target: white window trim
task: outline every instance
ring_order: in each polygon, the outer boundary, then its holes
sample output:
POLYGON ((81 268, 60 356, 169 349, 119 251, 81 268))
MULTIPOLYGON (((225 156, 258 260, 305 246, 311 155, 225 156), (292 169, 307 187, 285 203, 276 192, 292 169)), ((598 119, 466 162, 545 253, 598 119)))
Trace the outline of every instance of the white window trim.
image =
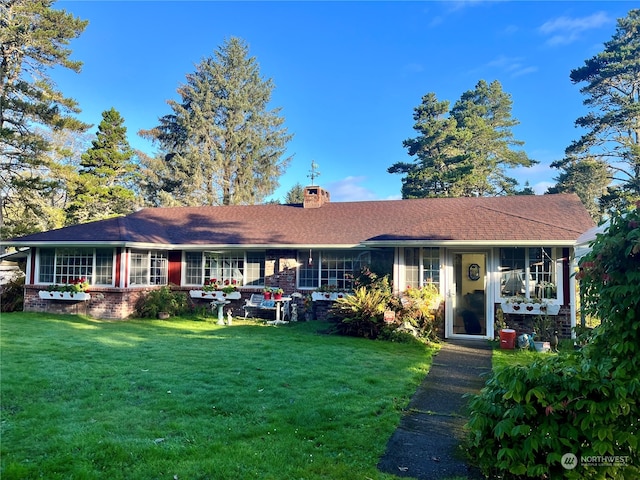
POLYGON ((169 256, 167 251, 162 250, 129 249, 127 258, 128 266, 128 270, 127 283, 129 287, 153 287, 165 285, 168 285, 169 277, 169 256), (132 255, 137 253, 144 253, 147 255, 148 267, 146 282, 145 284, 132 283, 132 255), (151 254, 152 252, 165 254, 166 264, 165 275, 166 283, 162 284, 153 284, 150 282, 151 276, 151 254))
MULTIPOLYGON (((58 247, 39 247, 37 253, 35 256, 34 285, 49 285, 56 284, 55 279, 55 272, 58 247), (40 279, 41 255, 43 249, 46 250, 54 249, 54 282, 41 282, 40 279)), ((111 249, 112 253, 112 274, 111 274, 113 281, 109 284, 99 284, 95 283, 97 267, 97 254, 98 247, 92 247, 92 274, 91 278, 86 278, 90 286, 101 287, 114 287, 116 276, 116 256, 115 249, 111 249)), ((67 247, 70 248, 89 249, 88 247, 67 247)), ((29 258, 27 267, 29 272, 30 266, 31 258, 29 258)), ((110 249, 107 247, 103 248, 99 248, 104 250, 110 249)), ((59 247, 62 248, 68 248, 66 247, 59 247)))
MULTIPOLYGON (((564 304, 564 275, 562 259, 562 247, 550 246, 552 247, 545 246, 545 248, 551 248, 555 266, 556 286, 556 299, 544 299, 548 304, 564 304)), ((495 267, 494 295, 498 302, 507 301, 514 296, 501 296, 501 273, 499 269, 500 259, 500 248, 514 248, 506 246, 504 247, 499 247, 494 251, 495 267)), ((526 285, 525 291, 530 292, 528 286, 530 269, 529 248, 542 248, 534 246, 525 246, 525 261, 526 268, 524 269, 526 285)), ((529 298, 529 292, 526 297, 529 298)))

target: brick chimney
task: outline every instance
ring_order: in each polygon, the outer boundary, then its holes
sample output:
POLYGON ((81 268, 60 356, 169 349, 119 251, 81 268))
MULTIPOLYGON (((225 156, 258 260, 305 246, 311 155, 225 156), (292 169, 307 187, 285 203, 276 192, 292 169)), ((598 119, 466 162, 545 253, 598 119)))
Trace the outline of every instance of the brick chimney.
POLYGON ((330 202, 330 196, 329 192, 318 186, 307 186, 304 190, 304 199, 303 204, 304 208, 318 208, 325 204, 330 202))

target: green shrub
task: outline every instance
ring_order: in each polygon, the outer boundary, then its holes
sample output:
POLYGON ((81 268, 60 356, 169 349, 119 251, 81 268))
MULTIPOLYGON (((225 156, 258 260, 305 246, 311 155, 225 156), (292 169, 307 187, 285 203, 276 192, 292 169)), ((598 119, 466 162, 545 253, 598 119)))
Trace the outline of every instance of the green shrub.
POLYGON ((336 326, 336 331, 340 334, 374 339, 378 337, 384 325, 384 313, 391 297, 390 294, 381 289, 374 289, 362 287, 357 287, 352 294, 338 299, 333 305, 331 309, 331 314, 338 322, 336 326))
POLYGON ((156 290, 153 290, 140 297, 136 303, 136 307, 135 316, 141 318, 156 318, 160 312, 167 312, 171 316, 185 313, 189 311, 189 304, 187 296, 184 292, 173 292, 169 286, 164 286, 156 290))
POLYGON ((599 235, 590 253, 582 259, 577 277, 581 282, 587 311, 601 319, 601 324, 588 333, 586 345, 578 352, 566 355, 542 357, 527 366, 515 366, 499 369, 490 377, 481 393, 471 397, 468 446, 469 457, 486 475, 504 478, 640 478, 640 456, 638 450, 638 433, 640 421, 640 215, 637 209, 625 215, 613 218, 606 234, 599 235), (575 454, 579 464, 573 469, 564 468, 561 461, 564 454, 575 454), (618 462, 596 465, 580 459, 617 456, 618 462))
POLYGON ((0 308, 2 312, 22 311, 24 304, 24 289, 25 279, 24 275, 19 277, 15 278, 3 286, 2 287, 2 292, 0 298, 0 308))
POLYGON ((433 339, 436 333, 436 321, 441 301, 441 297, 437 287, 432 284, 428 284, 420 288, 408 288, 401 296, 393 298, 391 308, 396 312, 396 316, 400 324, 409 324, 420 338, 433 339))

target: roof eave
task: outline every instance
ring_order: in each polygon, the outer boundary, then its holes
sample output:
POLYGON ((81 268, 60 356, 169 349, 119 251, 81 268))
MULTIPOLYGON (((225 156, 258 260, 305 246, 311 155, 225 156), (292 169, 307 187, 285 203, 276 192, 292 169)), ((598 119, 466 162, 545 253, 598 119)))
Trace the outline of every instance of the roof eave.
POLYGON ((480 247, 507 246, 517 246, 522 247, 527 246, 534 247, 547 246, 560 247, 564 246, 568 247, 572 247, 576 244, 576 240, 502 240, 498 239, 490 240, 440 240, 417 239, 413 240, 383 240, 363 241, 361 245, 369 247, 387 247, 410 246, 434 246, 457 247, 480 247))

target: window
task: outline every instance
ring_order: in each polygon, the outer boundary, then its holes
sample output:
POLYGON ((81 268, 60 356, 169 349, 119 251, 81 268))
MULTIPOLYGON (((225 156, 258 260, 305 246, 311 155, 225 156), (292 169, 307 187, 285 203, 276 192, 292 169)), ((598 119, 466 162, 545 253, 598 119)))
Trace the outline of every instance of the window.
POLYGON ((189 285, 202 285, 207 279, 215 279, 221 282, 234 280, 240 285, 251 285, 260 286, 264 285, 265 267, 265 256, 264 252, 230 253, 198 252, 186 252, 185 257, 185 283, 189 285))
POLYGON ((405 280, 404 285, 401 286, 401 290, 408 287, 416 288, 420 286, 420 248, 405 248, 404 251, 405 280))
POLYGON ((114 278, 113 271, 114 262, 112 249, 72 248, 59 248, 57 249, 41 249, 39 256, 38 283, 48 283, 67 284, 79 278, 85 278, 92 285, 113 285, 114 278))
POLYGON ((96 249, 96 263, 94 283, 96 285, 108 285, 110 286, 114 284, 114 253, 112 249, 96 249))
POLYGON ((404 282, 401 284, 403 288, 409 287, 418 288, 428 284, 433 284, 439 287, 440 275, 440 249, 436 247, 427 247, 423 248, 417 247, 404 248, 404 282))
POLYGON ((371 263, 371 254, 367 251, 347 251, 298 252, 298 287, 303 288, 315 288, 326 285, 333 287, 339 290, 352 290, 354 276, 359 275, 362 268, 371 263))
POLYGON ((129 285, 167 285, 168 260, 167 253, 159 251, 131 251, 130 262, 129 285))
POLYGON ((500 262, 501 288, 500 293, 501 297, 522 296, 529 298, 550 299, 558 299, 557 285, 556 252, 554 248, 546 247, 520 248, 500 248, 500 262))
POLYGON ((422 273, 422 285, 429 284, 433 284, 438 287, 440 283, 440 249, 438 248, 428 247, 430 248, 423 248, 423 253, 422 257, 423 261, 422 273))
POLYGON ((309 253, 305 252, 298 252, 298 276, 297 274, 299 288, 317 288, 319 285, 319 274, 320 256, 319 252, 310 251, 309 253))

